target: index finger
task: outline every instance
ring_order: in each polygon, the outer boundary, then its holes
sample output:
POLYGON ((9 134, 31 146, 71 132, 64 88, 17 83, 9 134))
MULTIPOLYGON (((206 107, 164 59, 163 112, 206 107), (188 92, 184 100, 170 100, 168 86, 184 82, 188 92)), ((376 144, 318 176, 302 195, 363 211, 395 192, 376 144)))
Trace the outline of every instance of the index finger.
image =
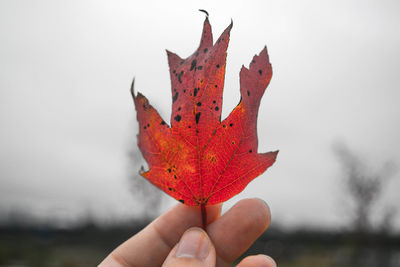
MULTIPOLYGON (((186 230, 191 227, 201 227, 202 223, 201 218, 200 207, 192 207, 182 204, 178 204, 159 217, 137 234, 126 241, 112 252, 99 266, 125 266, 161 266, 163 262, 171 250, 181 237, 186 230)), ((217 219, 220 215, 222 204, 207 207, 207 224, 209 224, 217 219)))

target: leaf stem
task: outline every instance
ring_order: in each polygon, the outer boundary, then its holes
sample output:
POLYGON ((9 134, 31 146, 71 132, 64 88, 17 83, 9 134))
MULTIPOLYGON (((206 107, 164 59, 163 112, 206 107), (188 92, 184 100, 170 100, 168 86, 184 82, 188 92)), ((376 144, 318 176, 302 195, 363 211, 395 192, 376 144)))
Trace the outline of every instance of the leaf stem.
POLYGON ((201 211, 202 223, 202 227, 204 231, 206 231, 207 221, 207 215, 206 208, 205 204, 201 204, 201 211))

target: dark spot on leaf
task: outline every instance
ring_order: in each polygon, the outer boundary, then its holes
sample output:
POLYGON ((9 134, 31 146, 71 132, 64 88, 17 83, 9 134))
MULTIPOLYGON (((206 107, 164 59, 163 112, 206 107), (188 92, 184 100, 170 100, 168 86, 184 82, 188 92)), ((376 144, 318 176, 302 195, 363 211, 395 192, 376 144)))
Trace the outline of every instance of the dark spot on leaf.
POLYGON ((251 150, 250 148, 249 153, 252 153, 252 149, 251 150))
POLYGON ((203 66, 198 66, 197 68, 198 70, 202 70, 203 66))
POLYGON ((148 122, 147 127, 150 127, 150 124, 148 122))
POLYGON ((179 115, 177 115, 173 118, 178 122, 181 120, 181 116, 179 115))
POLYGON ((167 190, 172 191, 172 188, 170 187, 167 188, 169 189, 167 190))
POLYGON ((178 79, 179 83, 183 83, 182 82, 181 78, 184 73, 182 70, 178 75, 178 79))
POLYGON ((216 100, 213 100, 213 103, 216 104, 216 100))
POLYGON ((143 127, 146 131, 147 127, 146 126, 143 127))
POLYGON ((198 60, 194 59, 191 64, 190 71, 191 71, 196 67, 197 61, 198 60))
POLYGON ((226 128, 226 125, 224 123, 223 128, 226 128))
POLYGON ((193 96, 196 96, 198 92, 199 88, 194 88, 193 94, 195 95, 193 96))
POLYGON ((257 62, 253 59, 252 62, 253 63, 257 62))
POLYGON ((177 177, 178 176, 174 175, 174 178, 177 179, 177 177))
POLYGON ((260 68, 258 71, 261 76, 262 74, 262 70, 260 68))
POLYGON ((232 145, 236 144, 234 143, 236 142, 232 141, 232 145))
POLYGON ((219 85, 215 84, 215 88, 218 88, 218 86, 219 85))
POLYGON ((176 72, 176 70, 173 70, 174 75, 176 72))
POLYGON ((189 125, 188 127, 190 130, 191 126, 191 125, 189 125))
POLYGON ((181 109, 181 107, 178 107, 178 111, 182 110, 181 109))
POLYGON ((184 200, 182 199, 181 199, 178 201, 184 204, 184 200))
POLYGON ((198 101, 197 106, 201 106, 202 104, 203 103, 199 102, 198 101))
POLYGON ((247 90, 247 95, 250 96, 250 92, 251 91, 247 90))
POLYGON ((198 124, 201 113, 202 112, 198 112, 198 114, 197 112, 195 116, 196 124, 198 124))
POLYGON ((207 53, 208 49, 206 48, 202 51, 205 53, 207 53))
POLYGON ((179 94, 177 91, 173 97, 173 104, 178 98, 179 94))
POLYGON ((169 168, 167 169, 170 174, 171 172, 171 168, 169 168))
POLYGON ((219 109, 219 107, 217 105, 215 108, 215 111, 218 111, 219 109))
POLYGON ((230 123, 229 126, 232 127, 233 125, 233 123, 230 123))
POLYGON ((197 135, 199 132, 199 130, 196 130, 197 135))
POLYGON ((161 121, 161 125, 165 125, 166 124, 165 121, 161 121))
POLYGON ((216 67, 219 68, 220 66, 221 65, 217 64, 216 67))
POLYGON ((183 92, 186 93, 186 89, 184 89, 183 92))

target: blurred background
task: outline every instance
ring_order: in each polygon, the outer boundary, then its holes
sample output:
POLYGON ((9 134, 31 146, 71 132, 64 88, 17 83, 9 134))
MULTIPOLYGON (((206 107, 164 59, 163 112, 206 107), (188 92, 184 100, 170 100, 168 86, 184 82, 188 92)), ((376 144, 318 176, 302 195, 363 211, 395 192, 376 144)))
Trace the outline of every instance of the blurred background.
POLYGON ((199 43, 204 17, 199 8, 209 11, 215 40, 233 19, 226 69, 223 116, 227 116, 239 101, 239 70, 267 45, 274 73, 270 84, 262 100, 258 118, 259 152, 280 150, 277 162, 265 173, 253 181, 242 193, 225 203, 224 211, 242 198, 257 197, 266 201, 272 209, 272 225, 247 253, 265 253, 273 256, 281 266, 400 266, 400 150, 398 138, 400 134, 399 76, 400 62, 400 2, 395 0, 313 1, 124 1, 0 0, 0 266, 92 266, 98 264, 110 251, 176 202, 139 177, 138 172, 146 164, 136 146, 137 121, 129 89, 132 78, 136 76, 136 89, 146 95, 165 120, 169 122, 171 101, 169 74, 165 49, 175 52, 184 58, 193 53, 199 43))

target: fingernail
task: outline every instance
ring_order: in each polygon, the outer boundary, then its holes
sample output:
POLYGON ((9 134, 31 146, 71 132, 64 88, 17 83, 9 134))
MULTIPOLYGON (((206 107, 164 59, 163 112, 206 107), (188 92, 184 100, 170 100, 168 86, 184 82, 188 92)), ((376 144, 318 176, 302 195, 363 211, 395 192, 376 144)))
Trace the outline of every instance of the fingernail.
POLYGON ((176 253, 176 258, 195 258, 199 260, 204 260, 208 256, 210 248, 210 242, 207 237, 205 232, 198 228, 191 228, 185 232, 180 241, 176 253))

